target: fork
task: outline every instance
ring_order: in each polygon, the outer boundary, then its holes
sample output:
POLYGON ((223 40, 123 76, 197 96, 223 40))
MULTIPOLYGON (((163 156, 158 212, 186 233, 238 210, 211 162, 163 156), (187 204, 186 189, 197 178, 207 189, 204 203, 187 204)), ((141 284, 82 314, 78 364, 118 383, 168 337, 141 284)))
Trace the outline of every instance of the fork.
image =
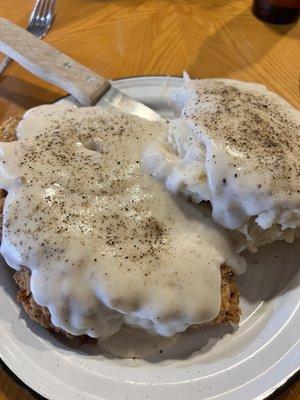
MULTIPOLYGON (((36 0, 36 2, 30 17, 28 26, 26 30, 41 39, 47 34, 50 28, 53 21, 55 4, 55 0, 36 0)), ((0 74, 4 72, 4 71, 12 60, 12 59, 6 56, 0 64, 0 74)))

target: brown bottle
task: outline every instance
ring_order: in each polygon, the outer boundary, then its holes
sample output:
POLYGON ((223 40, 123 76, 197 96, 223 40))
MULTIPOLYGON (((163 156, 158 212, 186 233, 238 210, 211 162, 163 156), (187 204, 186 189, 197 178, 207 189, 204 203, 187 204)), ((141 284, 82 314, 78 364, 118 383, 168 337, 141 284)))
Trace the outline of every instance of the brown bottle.
POLYGON ((255 16, 260 19, 271 23, 280 24, 289 24, 297 22, 299 17, 300 5, 300 0, 254 0, 252 9, 255 16))

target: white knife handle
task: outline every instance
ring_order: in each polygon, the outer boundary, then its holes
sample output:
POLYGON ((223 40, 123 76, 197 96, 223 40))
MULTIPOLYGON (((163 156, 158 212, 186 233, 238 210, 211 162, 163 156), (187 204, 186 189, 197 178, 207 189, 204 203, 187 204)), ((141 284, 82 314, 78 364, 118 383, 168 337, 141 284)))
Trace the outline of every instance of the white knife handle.
POLYGON ((110 83, 95 73, 61 52, 36 37, 22 28, 1 17, 0 19, 0 51, 13 59, 33 74, 63 89, 74 96, 83 106, 92 105, 96 103, 110 87, 110 83))

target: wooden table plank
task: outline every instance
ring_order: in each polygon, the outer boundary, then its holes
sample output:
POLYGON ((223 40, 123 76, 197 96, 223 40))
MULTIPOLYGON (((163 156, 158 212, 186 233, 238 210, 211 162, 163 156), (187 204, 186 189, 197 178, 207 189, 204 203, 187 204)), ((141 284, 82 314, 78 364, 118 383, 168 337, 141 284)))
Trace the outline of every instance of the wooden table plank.
MULTIPOLYGON (((299 106, 299 95, 300 25, 278 26, 263 23, 252 16, 250 9, 251 1, 239 0, 207 0, 203 1, 185 0, 130 0, 95 1, 87 0, 59 0, 57 4, 57 16, 53 27, 45 40, 107 78, 152 74, 171 75, 181 75, 184 69, 194 77, 227 77, 263 83, 283 96, 295 106, 299 106)), ((14 63, 4 75, 0 77, 0 122, 27 109, 40 104, 53 102, 65 93, 32 76, 14 63)), ((1 16, 8 18, 20 25, 25 27, 33 2, 29 0, 0 0, 1 16)), ((19 387, 4 371, 0 371, 0 400, 28 400, 34 398, 24 389, 19 387)), ((276 397, 281 400, 300 400, 300 383, 296 382, 292 386, 276 397)))
POLYGON ((7 374, 2 369, 0 372, 0 400, 35 400, 35 397, 25 389, 21 386, 20 386, 7 374))

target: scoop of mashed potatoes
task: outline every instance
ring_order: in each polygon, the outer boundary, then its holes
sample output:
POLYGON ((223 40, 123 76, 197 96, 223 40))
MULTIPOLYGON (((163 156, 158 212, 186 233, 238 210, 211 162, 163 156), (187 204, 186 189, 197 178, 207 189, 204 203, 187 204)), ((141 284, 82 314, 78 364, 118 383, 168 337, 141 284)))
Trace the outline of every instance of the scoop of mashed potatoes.
POLYGON ((239 252, 246 248, 255 252, 257 247, 281 238, 291 243, 299 235, 300 215, 300 113, 282 98, 261 85, 226 79, 214 79, 192 80, 187 78, 185 84, 174 93, 173 101, 179 113, 179 117, 170 121, 167 135, 164 139, 151 144, 144 152, 142 162, 145 170, 165 182, 170 191, 183 193, 196 203, 207 201, 211 202, 213 219, 220 225, 233 231, 239 252))

